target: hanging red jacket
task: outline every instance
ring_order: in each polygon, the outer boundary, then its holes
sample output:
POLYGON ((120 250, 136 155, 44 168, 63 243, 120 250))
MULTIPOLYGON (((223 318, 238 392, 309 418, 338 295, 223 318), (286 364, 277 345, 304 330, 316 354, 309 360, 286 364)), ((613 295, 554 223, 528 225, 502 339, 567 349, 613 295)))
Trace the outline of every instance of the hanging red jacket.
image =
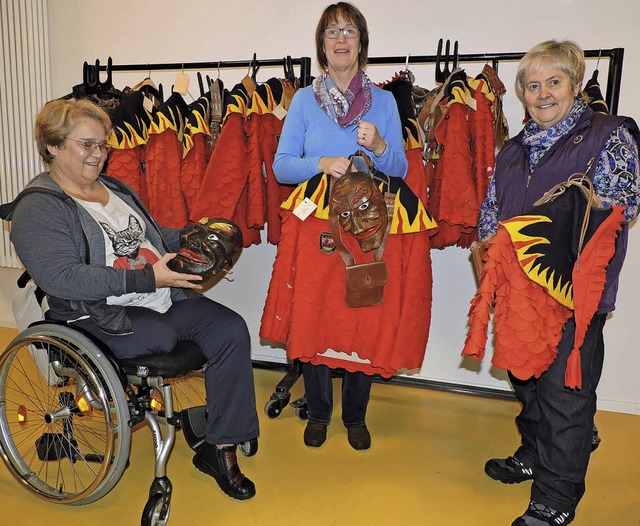
POLYGON ((133 91, 122 98, 118 107, 110 112, 113 128, 107 140, 112 149, 109 155, 106 170, 107 174, 120 180, 132 187, 139 195, 144 204, 148 205, 144 169, 145 152, 144 150, 152 117, 150 113, 144 108, 144 96, 141 92, 133 91))
POLYGON ((267 241, 276 245, 280 238, 281 227, 280 206, 296 186, 280 184, 275 177, 272 167, 278 145, 278 137, 282 130, 285 115, 296 89, 292 84, 282 79, 272 78, 256 88, 252 96, 251 103, 247 111, 247 124, 249 163, 250 216, 248 220, 248 224, 258 224, 260 217, 259 203, 262 197, 262 225, 267 224, 267 241), (259 188, 263 191, 258 195, 259 188))
POLYGON ((383 89, 392 93, 397 103, 401 122, 406 156, 408 161, 408 171, 404 180, 411 189, 422 202, 426 203, 428 198, 427 183, 423 158, 424 140, 422 131, 418 123, 413 102, 413 86, 407 72, 397 73, 391 81, 378 85, 383 89))
POLYGON ((149 211, 161 226, 180 228, 187 224, 188 220, 186 203, 181 184, 181 165, 183 149, 182 140, 188 107, 182 96, 174 91, 169 98, 160 107, 154 115, 149 131, 146 154, 146 182, 149 205, 149 211))
POLYGON ((462 354, 479 359, 483 358, 491 309, 494 304, 495 348, 492 363, 522 380, 541 376, 555 359, 564 324, 573 314, 576 322, 573 350, 569 357, 565 374, 565 386, 572 388, 581 388, 580 350, 589 324, 596 311, 605 285, 607 267, 615 251, 615 241, 624 220, 623 207, 615 206, 603 209, 592 208, 586 213, 589 205, 582 192, 576 185, 571 185, 555 199, 536 206, 530 213, 500 222, 496 236, 488 243, 478 291, 472 301, 469 313, 470 325, 462 354), (583 221, 588 225, 581 237, 583 221))
POLYGON ((481 73, 475 79, 467 78, 468 84, 471 91, 466 100, 468 105, 473 104, 472 111, 468 112, 470 136, 472 141, 472 153, 471 176, 474 185, 475 195, 475 200, 472 204, 474 221, 470 221, 471 230, 466 229, 461 232, 457 245, 463 247, 469 247, 473 242, 478 240, 477 231, 477 220, 481 205, 484 200, 495 165, 495 124, 492 106, 497 102, 485 74, 481 73))
MULTIPOLYGON (((329 176, 318 174, 296 188, 282 207, 282 231, 261 323, 260 338, 286 344, 287 356, 292 359, 389 377, 401 369, 415 370, 421 367, 427 342, 430 324, 432 279, 430 253, 430 236, 435 224, 422 204, 400 178, 392 178, 391 192, 395 193, 395 205, 389 238, 383 256, 388 272, 388 281, 384 288, 384 304, 369 307, 347 308, 345 298, 345 266, 337 251, 332 251, 328 214, 329 176), (306 196, 319 207, 303 221, 292 212, 306 196)), ((360 254, 357 263, 367 262, 373 256, 362 253, 356 241, 344 235, 343 240, 353 255, 360 254)))
POLYGON ((226 109, 221 131, 206 169, 200 190, 191 212, 191 220, 196 221, 202 217, 221 217, 232 221, 241 229, 243 236, 243 246, 247 247, 251 245, 260 243, 260 231, 247 223, 248 195, 247 185, 248 170, 247 138, 244 126, 247 105, 256 85, 248 75, 227 94, 226 109))
POLYGON ((192 209, 199 193, 207 164, 207 155, 208 141, 210 137, 209 125, 211 104, 208 94, 198 98, 195 102, 190 105, 183 137, 183 157, 181 167, 181 185, 187 208, 187 217, 192 218, 192 209))
POLYGON ((457 70, 451 76, 446 86, 443 102, 446 106, 446 112, 434 131, 439 150, 440 157, 435 163, 435 172, 433 185, 429 190, 429 210, 438 222, 439 230, 433 240, 434 246, 440 248, 457 243, 463 233, 470 234, 477 221, 475 185, 472 174, 472 138, 469 127, 469 113, 473 111, 466 101, 468 90, 466 74, 461 70, 457 70))

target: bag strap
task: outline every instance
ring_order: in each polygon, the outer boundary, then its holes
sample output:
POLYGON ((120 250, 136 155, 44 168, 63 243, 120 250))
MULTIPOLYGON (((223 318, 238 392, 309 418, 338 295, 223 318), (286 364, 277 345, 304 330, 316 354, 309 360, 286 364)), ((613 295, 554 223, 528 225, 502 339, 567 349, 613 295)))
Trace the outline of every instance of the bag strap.
POLYGON ((567 181, 556 185, 548 191, 538 200, 533 204, 536 206, 552 201, 564 193, 570 186, 577 186, 583 193, 587 200, 587 204, 581 227, 580 236, 577 250, 576 267, 576 271, 580 271, 580 258, 590 219, 591 209, 595 206, 597 197, 595 193, 592 181, 586 175, 592 166, 594 159, 592 158, 589 162, 585 173, 575 173, 570 176, 567 181))

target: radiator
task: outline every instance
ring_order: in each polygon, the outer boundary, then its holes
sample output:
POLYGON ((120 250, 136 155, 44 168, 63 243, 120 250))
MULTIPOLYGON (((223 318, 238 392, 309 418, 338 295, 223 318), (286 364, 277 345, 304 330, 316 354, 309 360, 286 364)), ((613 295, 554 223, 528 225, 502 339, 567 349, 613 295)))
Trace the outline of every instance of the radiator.
MULTIPOLYGON (((5 203, 12 200, 31 178, 43 170, 33 137, 33 125, 38 112, 50 98, 50 66, 47 4, 46 0, 1 0, 0 5, 0 34, 2 50, 0 56, 0 202, 5 203)), ((0 267, 22 268, 9 240, 9 224, 4 221, 0 249, 0 267)))

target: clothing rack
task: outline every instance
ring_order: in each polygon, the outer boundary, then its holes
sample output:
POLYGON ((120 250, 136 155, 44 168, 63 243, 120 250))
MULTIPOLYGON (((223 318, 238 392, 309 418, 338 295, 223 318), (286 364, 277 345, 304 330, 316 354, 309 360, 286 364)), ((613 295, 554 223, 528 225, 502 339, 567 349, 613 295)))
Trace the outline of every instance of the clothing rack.
POLYGON ((279 59, 257 59, 255 53, 253 58, 249 60, 227 61, 182 62, 166 63, 142 64, 112 64, 110 57, 108 65, 100 65, 97 60, 95 68, 99 71, 117 71, 121 72, 142 71, 148 72, 153 71, 170 70, 174 71, 181 70, 206 70, 252 68, 255 73, 261 66, 270 67, 274 67, 279 66, 284 67, 288 64, 299 66, 300 70, 300 75, 299 75, 301 87, 309 85, 311 77, 311 61, 310 57, 302 57, 296 58, 286 57, 279 59))
MULTIPOLYGON (((101 65, 96 60, 96 67, 98 71, 122 71, 199 70, 254 68, 255 72, 261 66, 270 67, 285 66, 287 58, 277 59, 257 59, 255 57, 249 60, 229 61, 183 62, 144 64, 117 64, 101 65)), ((605 100, 611 114, 617 114, 621 84, 624 53, 624 48, 584 50, 585 58, 608 58, 607 82, 605 100)), ((493 68, 498 72, 500 62, 514 62, 519 60, 526 54, 522 52, 502 52, 496 53, 462 54, 457 55, 458 63, 480 62, 491 63, 493 68)), ((409 55, 405 56, 368 57, 368 65, 398 65, 402 64, 407 67, 411 64, 435 64, 444 57, 437 55, 409 55)), ((311 57, 306 57, 290 58, 290 64, 301 67, 299 76, 301 87, 308 86, 311 82, 311 57)))
MULTIPOLYGON (((260 66, 273 67, 291 65, 299 66, 300 87, 311 85, 311 59, 307 57, 257 60, 255 54, 252 60, 230 61, 182 62, 145 64, 113 64, 110 57, 108 65, 101 65, 96 60, 95 71, 116 71, 120 72, 174 70, 204 70, 253 68, 254 75, 260 66)), ((368 65, 403 65, 407 70, 411 64, 438 64, 444 59, 448 62, 455 57, 454 64, 471 63, 491 63, 494 70, 498 71, 500 62, 517 62, 524 56, 524 52, 483 53, 475 54, 457 54, 457 41, 453 58, 449 53, 448 41, 446 54, 368 57, 368 65)), ((302 373, 301 363, 296 360, 291 364, 284 364, 260 361, 254 361, 254 366, 270 369, 281 369, 286 373, 265 405, 265 413, 271 418, 276 418, 289 403, 291 395, 290 391, 302 373)), ((624 52, 624 48, 584 50, 585 58, 608 58, 607 80, 605 100, 611 114, 617 114, 621 83, 624 52)), ((385 382, 403 385, 422 387, 443 391, 508 399, 514 398, 512 393, 498 389, 468 386, 463 384, 453 384, 425 379, 417 379, 397 376, 385 382)), ((291 403, 300 419, 307 419, 306 401, 304 397, 291 403)))
MULTIPOLYGON (((608 49, 584 50, 585 58, 608 58, 608 67, 606 93, 605 99, 611 115, 617 114, 621 83, 624 52, 624 48, 612 48, 608 49)), ((503 53, 457 54, 458 63, 480 62, 491 63, 493 68, 498 72, 499 62, 519 61, 525 54, 524 52, 507 52, 503 53)), ((368 57, 368 65, 392 65, 401 64, 407 67, 411 64, 434 64, 446 57, 435 55, 409 55, 407 56, 368 57)))

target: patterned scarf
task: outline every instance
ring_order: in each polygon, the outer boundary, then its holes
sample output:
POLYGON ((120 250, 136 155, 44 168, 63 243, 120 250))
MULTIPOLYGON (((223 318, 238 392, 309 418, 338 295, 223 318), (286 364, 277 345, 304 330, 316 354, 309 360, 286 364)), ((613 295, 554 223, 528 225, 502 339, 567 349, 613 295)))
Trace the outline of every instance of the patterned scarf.
POLYGON ((577 98, 566 117, 561 121, 555 125, 547 129, 542 129, 532 119, 527 123, 524 128, 523 144, 530 147, 530 168, 534 169, 542 157, 555 142, 573 129, 580 117, 587 107, 587 104, 581 98, 577 98))
POLYGON ((371 80, 360 68, 343 94, 328 73, 328 69, 325 69, 322 74, 315 79, 312 85, 316 100, 323 111, 335 122, 340 126, 344 128, 356 123, 371 107, 372 97, 371 80))

